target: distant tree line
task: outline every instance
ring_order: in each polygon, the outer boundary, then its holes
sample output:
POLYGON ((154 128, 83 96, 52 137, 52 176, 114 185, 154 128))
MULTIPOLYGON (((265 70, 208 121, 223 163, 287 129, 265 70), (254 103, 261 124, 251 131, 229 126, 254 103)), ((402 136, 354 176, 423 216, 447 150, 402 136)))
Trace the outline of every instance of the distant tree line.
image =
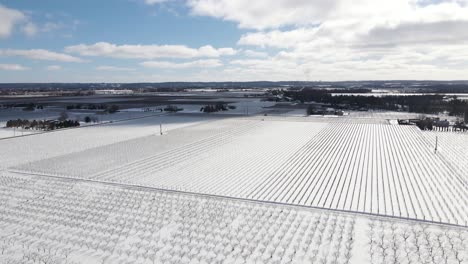
POLYGON ((30 120, 17 119, 15 120, 8 120, 6 124, 7 129, 8 128, 21 128, 26 129, 45 130, 45 131, 58 129, 65 128, 76 127, 80 126, 80 122, 73 120, 65 120, 61 121, 53 120, 34 120, 30 121, 30 120))
POLYGON ((44 109, 44 106, 42 105, 31 103, 16 103, 14 104, 2 104, 1 103, 0 108, 8 109, 15 108, 22 108, 22 110, 27 111, 33 111, 36 109, 44 109))
POLYGON ((331 105, 332 107, 343 108, 347 107, 389 110, 403 110, 411 112, 431 114, 435 114, 447 111, 449 115, 462 116, 468 107, 468 102, 466 101, 460 100, 455 97, 446 100, 443 95, 400 96, 384 96, 380 97, 372 96, 348 96, 340 95, 332 96, 329 90, 310 90, 307 89, 299 91, 284 91, 284 95, 294 100, 297 100, 301 102, 310 102, 312 101, 331 105))
POLYGON ((113 114, 111 113, 115 113, 119 110, 119 106, 117 105, 96 104, 85 104, 87 105, 80 104, 76 104, 74 105, 67 105, 66 108, 68 110, 72 110, 76 109, 79 110, 83 109, 92 110, 103 110, 108 113, 113 114))

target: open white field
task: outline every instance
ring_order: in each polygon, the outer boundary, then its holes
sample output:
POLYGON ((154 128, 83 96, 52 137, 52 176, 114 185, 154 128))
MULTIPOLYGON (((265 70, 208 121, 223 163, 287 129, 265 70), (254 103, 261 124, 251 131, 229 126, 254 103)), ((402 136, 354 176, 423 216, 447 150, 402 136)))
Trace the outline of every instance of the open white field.
POLYGON ((0 139, 0 170, 12 166, 27 162, 32 162, 46 158, 57 157, 66 154, 82 151, 87 149, 151 135, 159 135, 160 123, 162 123, 164 132, 206 121, 208 118, 201 116, 182 116, 166 115, 164 116, 156 116, 94 126, 76 128, 38 134, 31 136, 20 137, 8 139, 0 139))
POLYGON ((122 185, 85 182, 79 180, 36 176, 22 176, 3 172, 0 176, 0 263, 139 263, 326 263, 353 263, 357 264, 378 263, 465 263, 468 258, 468 234, 466 229, 448 226, 426 225, 416 222, 402 221, 299 207, 163 191, 146 188, 138 188, 122 185))
POLYGON ((8 138, 13 137, 27 135, 38 133, 42 132, 41 131, 31 130, 25 130, 9 128, 2 127, 1 123, 0 125, 0 139, 4 138, 8 138))
MULTIPOLYGON (((225 119, 177 129, 162 136, 148 136, 73 153, 68 155, 24 163, 10 169, 22 172, 112 182, 243 198, 248 199, 389 216, 455 224, 466 226, 468 218, 468 193, 465 181, 459 170, 455 169, 450 158, 445 158, 439 153, 434 153, 434 146, 418 128, 410 126, 367 124, 277 121, 248 119, 225 119)), ((448 152, 447 156, 459 154, 448 152)))
POLYGON ((151 165, 163 166, 168 167, 185 158, 192 158, 197 155, 202 155, 203 151, 208 151, 210 148, 221 147, 226 143, 232 141, 237 135, 245 133, 254 128, 260 123, 260 121, 242 120, 232 120, 209 121, 205 120, 205 122, 187 127, 187 129, 180 128, 167 131, 161 136, 158 129, 158 134, 153 133, 147 136, 122 141, 115 143, 88 149, 70 154, 27 163, 13 168, 31 173, 48 174, 80 178, 97 178, 93 175, 109 170, 116 171, 121 171, 128 167, 132 168, 142 162, 149 160, 151 163, 154 156, 166 158, 162 164, 155 162, 151 165))

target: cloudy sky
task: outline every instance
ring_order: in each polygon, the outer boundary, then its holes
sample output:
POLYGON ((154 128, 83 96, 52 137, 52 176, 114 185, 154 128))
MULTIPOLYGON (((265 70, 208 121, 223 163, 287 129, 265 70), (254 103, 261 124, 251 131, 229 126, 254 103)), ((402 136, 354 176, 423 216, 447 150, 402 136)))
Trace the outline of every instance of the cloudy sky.
POLYGON ((468 0, 218 0, 82 0, 78 1, 58 0, 0 0, 0 82, 149 82, 182 81, 327 80, 380 80, 407 79, 468 80, 468 0))

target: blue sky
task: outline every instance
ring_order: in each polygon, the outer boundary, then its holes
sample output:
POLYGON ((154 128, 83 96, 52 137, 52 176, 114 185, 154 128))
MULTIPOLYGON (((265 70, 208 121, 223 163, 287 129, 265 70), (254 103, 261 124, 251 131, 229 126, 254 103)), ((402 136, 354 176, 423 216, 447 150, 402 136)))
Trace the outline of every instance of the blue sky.
POLYGON ((429 1, 411 0, 358 0, 354 1, 338 0, 255 1, 239 0, 105 0, 98 1, 31 0, 0 0, 0 82, 121 82, 296 80, 420 79, 468 79, 468 0, 429 1))

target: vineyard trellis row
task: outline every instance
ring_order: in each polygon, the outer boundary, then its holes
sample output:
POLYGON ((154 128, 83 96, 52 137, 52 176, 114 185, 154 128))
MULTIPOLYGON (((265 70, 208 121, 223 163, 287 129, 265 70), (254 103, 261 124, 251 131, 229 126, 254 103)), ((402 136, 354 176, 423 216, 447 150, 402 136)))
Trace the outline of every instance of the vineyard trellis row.
POLYGON ((458 156, 463 150, 455 147, 457 143, 448 144, 436 154, 426 134, 415 127, 383 124, 331 123, 256 120, 250 119, 229 119, 182 128, 163 137, 142 138, 91 149, 57 158, 43 160, 14 167, 20 171, 132 184, 210 194, 217 194, 242 198, 366 213, 447 223, 465 225, 468 218, 468 196, 466 186, 466 175, 460 175, 465 165, 460 165, 460 161, 467 161, 465 156, 458 156))

